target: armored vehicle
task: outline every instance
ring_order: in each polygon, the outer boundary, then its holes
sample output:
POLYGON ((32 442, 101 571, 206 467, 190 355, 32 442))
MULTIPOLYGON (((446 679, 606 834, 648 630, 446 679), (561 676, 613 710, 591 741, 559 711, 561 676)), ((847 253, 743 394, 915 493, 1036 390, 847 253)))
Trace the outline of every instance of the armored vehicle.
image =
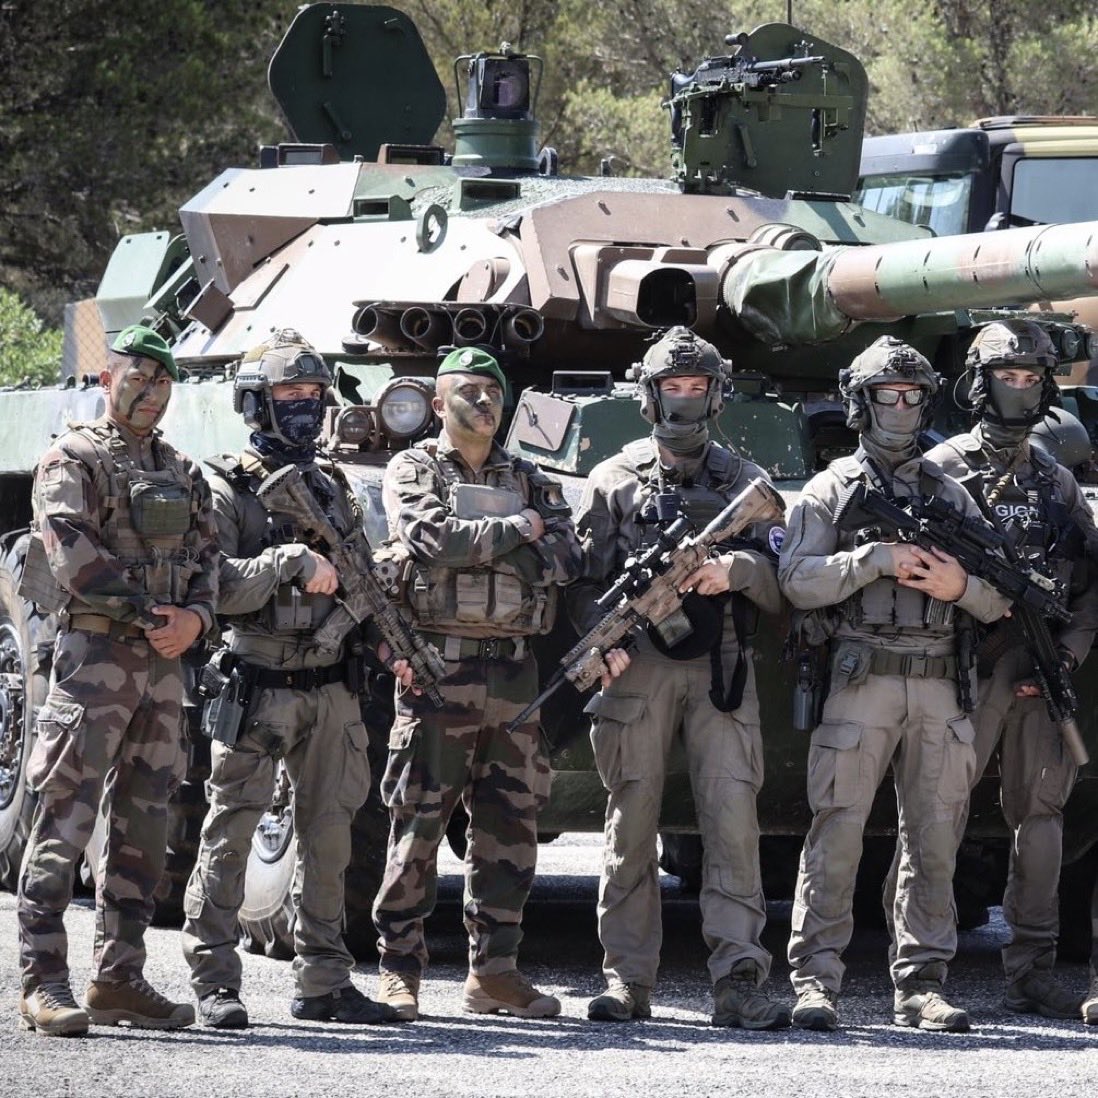
MULTIPOLYGON (((240 354, 279 327, 298 328, 335 367, 328 445, 362 499, 368 535, 376 545, 386 534, 378 484, 389 455, 432 431, 431 380, 439 354, 454 345, 483 345, 499 357, 512 380, 505 442, 560 476, 574 504, 592 466, 648 430, 625 374, 658 331, 684 323, 715 343, 736 365, 735 391, 718 420, 719 432, 768 470, 789 500, 819 466, 852 446, 837 399, 837 369, 885 331, 912 342, 952 379, 960 374, 967 344, 979 325, 1019 305, 1098 292, 1098 225, 1047 226, 938 240, 925 228, 879 214, 854 202, 868 83, 862 65, 850 53, 783 23, 726 38, 724 52, 670 78, 671 172, 667 180, 560 175, 556 153, 538 145, 536 111, 541 61, 509 47, 463 56, 453 66, 464 114, 454 122, 454 150, 432 144, 446 100, 413 23, 393 8, 324 3, 301 8, 271 63, 270 82, 290 125, 293 142, 262 149, 258 166, 228 168, 181 207, 181 231, 125 237, 111 256, 96 299, 107 336, 143 317, 170 338, 187 380, 178 387, 163 428, 174 443, 195 457, 240 447, 246 432, 231 410, 229 378, 240 354)), ((11 885, 31 804, 22 773, 48 662, 47 625, 15 596, 29 514, 30 471, 50 432, 68 415, 88 419, 103 403, 95 385, 0 394, 8 434, 0 476, 5 555, 0 574, 0 875, 11 885)), ((760 801, 765 882, 771 895, 789 894, 809 813, 805 792, 806 737, 791 730, 792 670, 780 661, 784 624, 772 623, 757 647, 768 777, 760 801)), ((554 779, 541 831, 601 830, 604 801, 575 693, 542 714, 554 779)), ((279 796, 256 834, 241 925, 255 946, 282 950, 294 845, 285 796, 279 796)), ((373 799, 359 815, 354 864, 348 878, 349 936, 356 950, 370 948, 369 906, 386 829, 384 813, 373 799)), ((662 818, 664 866, 688 880, 700 866, 687 774, 669 779, 662 818)), ((202 749, 197 736, 191 778, 184 789, 165 907, 176 896, 201 807, 202 749)), ((1001 876, 1004 829, 990 795, 979 792, 970 819, 971 850, 1001 876)), ((1068 859, 1079 860, 1098 836, 1089 774, 1075 797, 1068 859)), ((1040 318, 1070 358, 1088 353, 1091 333, 1061 313, 1040 318)), ((544 677, 573 640, 562 624, 540 651, 544 677)), ((886 849, 895 814, 885 795, 870 826, 886 849)), ((378 737, 384 736, 383 682, 370 711, 378 737)), ((955 403, 942 408, 943 431, 965 421, 955 403)), ((1093 706, 1083 707, 1084 734, 1095 745, 1093 706)))

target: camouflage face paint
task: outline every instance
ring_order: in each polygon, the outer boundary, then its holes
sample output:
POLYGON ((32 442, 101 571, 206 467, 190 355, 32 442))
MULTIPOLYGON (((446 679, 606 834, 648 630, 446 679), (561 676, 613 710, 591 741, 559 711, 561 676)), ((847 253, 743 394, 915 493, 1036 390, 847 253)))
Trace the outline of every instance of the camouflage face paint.
POLYGON ((130 357, 124 366, 111 371, 107 398, 110 417, 139 436, 149 434, 163 416, 171 396, 172 380, 165 367, 154 359, 130 357))
POLYGON ((500 426, 503 410, 503 393, 498 383, 491 377, 468 374, 450 374, 445 376, 445 384, 440 399, 442 405, 440 413, 452 438, 458 435, 481 437, 492 437, 500 426))

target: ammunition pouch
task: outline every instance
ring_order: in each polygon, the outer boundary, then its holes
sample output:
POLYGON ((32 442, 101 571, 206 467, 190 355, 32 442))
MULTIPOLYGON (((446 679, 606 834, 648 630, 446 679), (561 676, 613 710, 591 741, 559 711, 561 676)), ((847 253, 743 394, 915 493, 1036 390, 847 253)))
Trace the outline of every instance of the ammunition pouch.
POLYGON ((873 649, 864 643, 843 639, 833 645, 830 664, 829 695, 837 693, 850 686, 862 685, 870 674, 873 649))
POLYGON ((260 617, 266 627, 273 633, 296 633, 311 632, 325 620, 333 605, 331 597, 306 593, 293 583, 283 583, 278 586, 274 594, 260 612, 260 617))
POLYGON ((41 613, 56 613, 66 608, 70 600, 70 595, 57 581, 50 568, 41 536, 37 531, 32 531, 29 541, 25 560, 17 591, 20 597, 35 604, 41 613))
POLYGON ((192 489, 189 480, 171 471, 142 471, 135 475, 129 486, 129 500, 130 520, 135 531, 145 539, 182 538, 191 528, 192 489))
POLYGON ((415 566, 408 590, 408 601, 419 627, 442 633, 456 632, 467 636, 483 629, 483 635, 524 636, 545 633, 552 627, 556 605, 556 587, 535 587, 515 575, 486 568, 465 569, 461 570, 415 566))

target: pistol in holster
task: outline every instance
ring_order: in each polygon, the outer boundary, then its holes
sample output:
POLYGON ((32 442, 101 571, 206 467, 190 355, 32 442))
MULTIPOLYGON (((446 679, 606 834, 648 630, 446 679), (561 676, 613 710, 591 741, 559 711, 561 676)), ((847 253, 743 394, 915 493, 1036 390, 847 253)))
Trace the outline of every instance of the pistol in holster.
POLYGON ((245 670, 229 651, 222 649, 199 672, 198 692, 205 700, 201 727, 205 735, 230 747, 236 744, 248 714, 252 692, 250 679, 245 670))
POLYGON ((814 647, 803 644, 797 652, 796 669, 796 680, 793 693, 793 726, 796 731, 812 732, 819 723, 826 694, 827 669, 829 661, 828 645, 814 647))

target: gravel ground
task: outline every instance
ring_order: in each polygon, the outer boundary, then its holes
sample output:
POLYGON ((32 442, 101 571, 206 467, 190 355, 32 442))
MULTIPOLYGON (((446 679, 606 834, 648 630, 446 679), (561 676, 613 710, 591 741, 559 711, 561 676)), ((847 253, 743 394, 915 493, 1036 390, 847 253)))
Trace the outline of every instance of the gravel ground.
MULTIPOLYGON (((696 901, 679 895, 674 878, 666 878, 664 959, 651 1022, 616 1025, 586 1022, 586 1001, 602 989, 593 910, 601 840, 595 836, 567 835, 541 850, 541 872, 528 913, 522 967, 538 984, 563 998, 563 1017, 551 1021, 463 1015, 459 999, 465 970, 456 862, 446 858, 441 903, 430 928, 433 965, 422 995, 423 1018, 414 1025, 357 1028, 297 1022, 287 1012, 292 988, 288 964, 246 955, 244 995, 254 1021, 251 1030, 234 1034, 195 1028, 173 1034, 98 1027, 87 1040, 42 1039, 17 1029, 17 955, 13 896, 0 894, 0 1004, 7 1004, 7 1022, 0 1021, 0 1096, 207 1096, 403 1095, 483 1098, 527 1096, 750 1095, 850 1098, 886 1095, 1040 1097, 1092 1094, 1098 1071, 1098 1034, 1079 1023, 1016 1017, 1002 1010, 998 947, 1006 933, 997 912, 989 926, 963 935, 949 990, 972 1014, 974 1029, 969 1035, 933 1035, 892 1027, 884 935, 875 929, 859 933, 848 954, 849 969, 841 1006, 844 1028, 839 1034, 757 1033, 710 1028, 710 998, 696 901)), ((175 930, 151 930, 147 975, 162 991, 185 999, 189 990, 175 930)), ((74 985, 78 998, 89 974, 93 916, 88 900, 77 900, 68 918, 74 985)), ((775 995, 789 995, 784 952, 789 905, 774 904, 765 941, 776 957, 770 986, 775 995)), ((1061 978, 1082 993, 1086 982, 1085 965, 1062 965, 1061 978)), ((357 980, 369 993, 375 984, 370 965, 363 965, 357 980)))

